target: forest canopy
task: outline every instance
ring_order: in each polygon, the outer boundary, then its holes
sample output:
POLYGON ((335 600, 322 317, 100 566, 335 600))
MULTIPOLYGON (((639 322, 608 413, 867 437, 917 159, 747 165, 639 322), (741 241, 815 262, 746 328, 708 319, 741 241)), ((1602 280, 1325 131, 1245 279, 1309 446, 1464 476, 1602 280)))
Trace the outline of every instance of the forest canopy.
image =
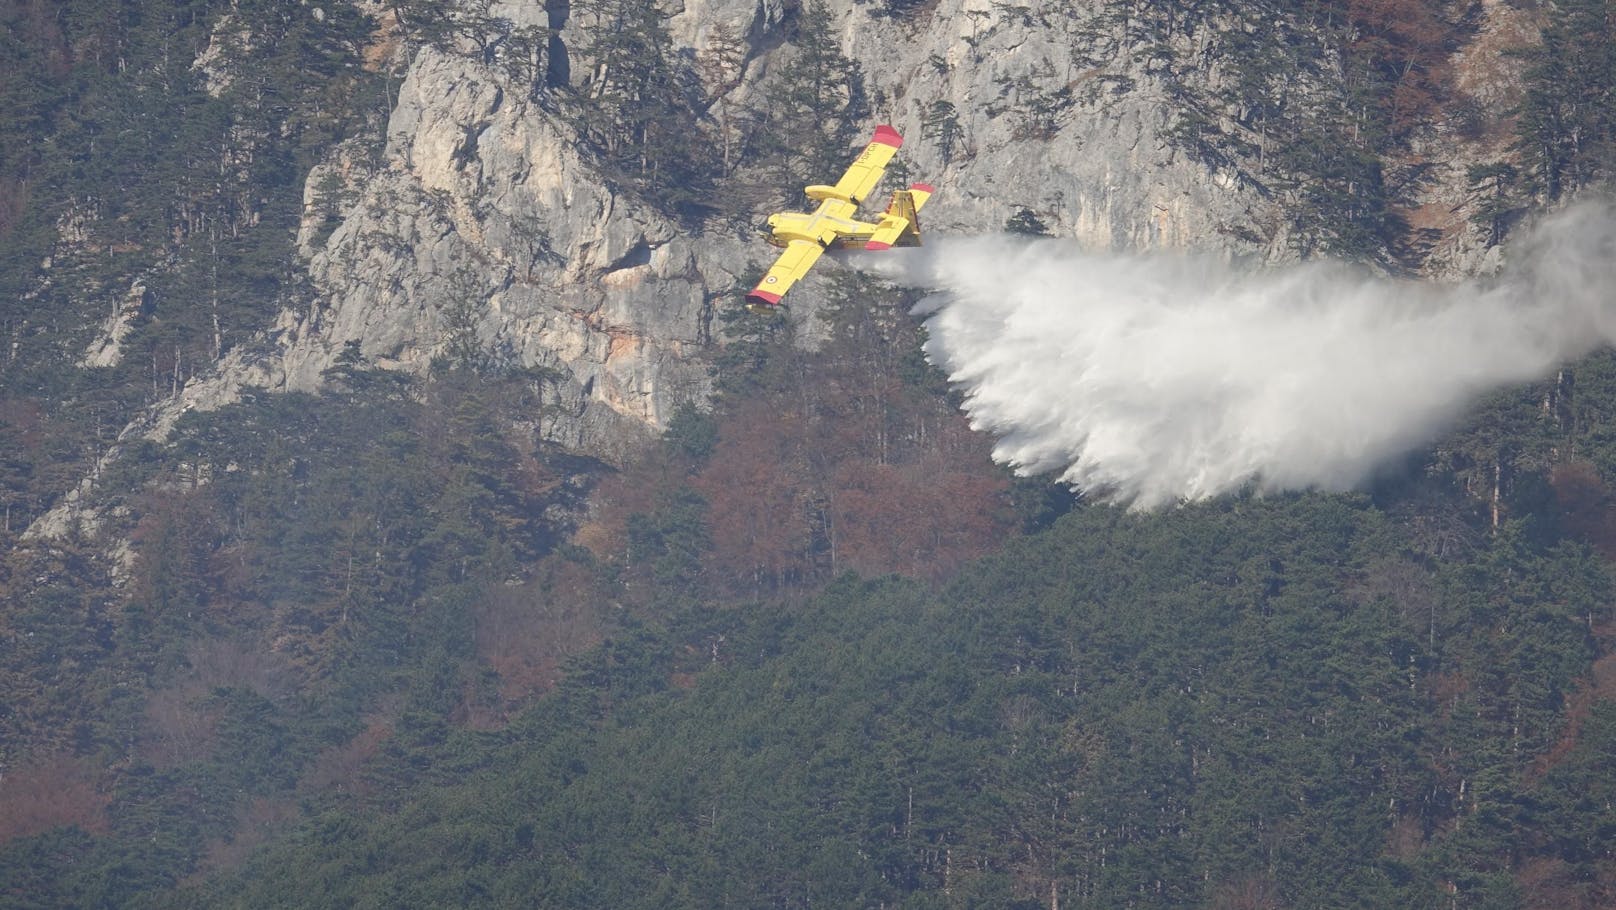
MULTIPOLYGON (((574 135, 592 179, 692 236, 721 238, 843 164, 857 134, 897 104, 845 50, 840 8, 818 1, 783 6, 775 30, 714 29, 700 51, 677 44, 668 5, 645 0, 545 4, 546 27, 516 24, 491 3, 294 4, 269 0, 0 0, 0 823, 0 907, 106 906, 1025 907, 1603 907, 1616 905, 1611 561, 1616 558, 1616 356, 1606 352, 1481 400, 1431 445, 1352 494, 1236 495, 1136 514, 994 464, 946 379, 925 359, 914 295, 848 269, 835 274, 810 320, 772 320, 704 299, 697 346, 712 372, 643 445, 608 462, 559 445, 565 372, 481 343, 479 282, 437 275, 458 297, 432 318, 443 339, 414 373, 385 368, 386 346, 336 345, 317 394, 249 388, 180 416, 181 393, 230 355, 252 367, 284 314, 322 313, 299 243, 330 238, 355 190, 325 164, 376 168, 410 54, 456 54, 574 135), (108 325, 123 326, 115 356, 90 357, 108 325), (25 536, 44 517, 62 515, 60 534, 25 536)), ((1297 3, 1109 2, 992 7, 992 16, 1064 43, 1081 78, 1008 79, 988 108, 1030 150, 1131 92, 1160 92, 1164 147, 1276 207, 1276 224, 1223 226, 1244 247, 1417 275, 1432 247, 1417 214, 1435 136, 1491 150, 1465 167, 1459 225, 1486 251, 1532 214, 1608 184, 1616 158, 1616 16, 1609 0, 1510 4, 1538 39, 1509 52, 1521 82, 1497 110, 1460 103, 1454 53, 1477 32, 1480 4, 1434 0, 1337 0, 1297 3)), ((927 103, 911 138, 950 168, 980 152, 964 104, 927 103)), ((1067 215, 1009 198, 990 226, 1033 237, 1068 231, 1067 215)), ((855 13, 908 35, 941 8, 929 0, 883 0, 855 13)), ((945 78, 956 63, 936 56, 916 78, 945 78)))

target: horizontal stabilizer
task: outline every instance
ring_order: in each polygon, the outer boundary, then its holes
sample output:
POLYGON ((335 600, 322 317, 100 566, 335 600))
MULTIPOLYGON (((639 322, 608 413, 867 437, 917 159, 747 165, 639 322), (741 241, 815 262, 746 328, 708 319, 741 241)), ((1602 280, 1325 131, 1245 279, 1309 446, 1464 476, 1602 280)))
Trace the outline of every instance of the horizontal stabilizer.
POLYGON ((895 246, 917 246, 921 243, 919 227, 918 212, 932 194, 933 189, 930 185, 916 183, 906 190, 894 191, 891 201, 876 230, 864 244, 865 250, 882 250, 895 246))
POLYGON ((910 223, 907 219, 889 214, 884 216, 874 232, 864 244, 864 249, 874 251, 885 250, 896 244, 900 243, 903 236, 910 223))

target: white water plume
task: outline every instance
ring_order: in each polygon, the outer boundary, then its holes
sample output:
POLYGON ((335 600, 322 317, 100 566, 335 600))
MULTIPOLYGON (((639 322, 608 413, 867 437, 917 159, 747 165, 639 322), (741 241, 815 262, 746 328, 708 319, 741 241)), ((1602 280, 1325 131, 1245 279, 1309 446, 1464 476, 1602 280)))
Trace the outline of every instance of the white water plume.
POLYGON ((1562 363, 1616 341, 1616 212, 1608 205, 1581 204, 1549 219, 1508 250, 1510 265, 1494 280, 1441 285, 1374 277, 1340 265, 1316 263, 1249 273, 1209 259, 1085 253, 1068 242, 1008 237, 940 238, 911 256, 865 260, 904 283, 939 289, 918 307, 930 335, 925 352, 965 393, 965 408, 974 426, 997 436, 995 457, 1029 474, 1057 471, 1063 482, 1143 508, 1209 497, 1253 483, 1261 490, 1348 489, 1363 482, 1377 466, 1434 438, 1478 393, 1547 375, 1562 363))

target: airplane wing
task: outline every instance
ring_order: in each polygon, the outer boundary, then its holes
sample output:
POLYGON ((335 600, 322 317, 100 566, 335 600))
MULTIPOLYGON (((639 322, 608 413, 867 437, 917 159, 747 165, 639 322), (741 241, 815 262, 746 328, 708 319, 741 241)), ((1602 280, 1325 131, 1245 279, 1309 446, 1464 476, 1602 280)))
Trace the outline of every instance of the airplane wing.
POLYGON ((823 247, 816 243, 804 240, 792 240, 755 289, 747 295, 747 303, 754 307, 764 306, 771 307, 777 306, 781 298, 792 285, 806 274, 823 252, 823 247))
POLYGON ((872 191, 879 182, 887 165, 903 143, 901 136, 890 125, 882 125, 877 127, 873 138, 834 187, 834 195, 859 203, 872 191))

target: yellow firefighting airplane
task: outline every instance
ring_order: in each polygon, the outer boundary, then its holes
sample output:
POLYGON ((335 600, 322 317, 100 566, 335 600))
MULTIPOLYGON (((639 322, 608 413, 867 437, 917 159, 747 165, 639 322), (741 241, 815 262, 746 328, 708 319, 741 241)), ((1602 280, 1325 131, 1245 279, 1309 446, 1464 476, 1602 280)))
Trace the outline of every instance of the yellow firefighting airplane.
POLYGON ((785 249, 756 288, 747 295, 747 307, 754 312, 775 312, 786 291, 808 272, 826 248, 882 250, 895 246, 916 246, 920 244, 918 212, 933 192, 931 185, 919 183, 893 193, 889 206, 877 224, 855 220, 860 202, 875 188, 903 139, 890 125, 880 125, 873 138, 834 186, 816 185, 805 188, 806 196, 820 203, 813 213, 779 213, 768 216, 768 242, 785 249))

